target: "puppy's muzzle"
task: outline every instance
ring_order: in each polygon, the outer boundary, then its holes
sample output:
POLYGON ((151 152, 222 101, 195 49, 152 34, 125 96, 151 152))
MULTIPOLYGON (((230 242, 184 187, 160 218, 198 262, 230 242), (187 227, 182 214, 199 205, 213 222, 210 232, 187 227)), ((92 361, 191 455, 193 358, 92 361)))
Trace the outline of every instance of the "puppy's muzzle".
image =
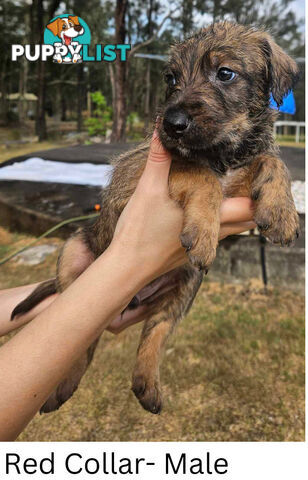
POLYGON ((184 110, 177 107, 171 107, 166 110, 164 117, 163 124, 164 129, 168 136, 175 138, 180 138, 188 129, 191 122, 191 118, 184 110))

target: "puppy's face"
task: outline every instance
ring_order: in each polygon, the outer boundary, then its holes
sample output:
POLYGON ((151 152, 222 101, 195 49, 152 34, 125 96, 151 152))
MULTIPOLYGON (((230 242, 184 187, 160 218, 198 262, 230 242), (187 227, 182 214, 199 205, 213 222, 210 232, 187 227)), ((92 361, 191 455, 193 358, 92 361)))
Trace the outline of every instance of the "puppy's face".
POLYGON ((251 28, 226 22, 221 22, 202 30, 191 38, 173 47, 170 59, 165 70, 165 78, 167 85, 166 102, 160 127, 160 137, 165 147, 189 159, 199 158, 210 148, 229 145, 235 152, 258 124, 264 112, 268 112, 270 91, 279 105, 292 85, 297 73, 296 63, 283 52, 268 34, 251 28))

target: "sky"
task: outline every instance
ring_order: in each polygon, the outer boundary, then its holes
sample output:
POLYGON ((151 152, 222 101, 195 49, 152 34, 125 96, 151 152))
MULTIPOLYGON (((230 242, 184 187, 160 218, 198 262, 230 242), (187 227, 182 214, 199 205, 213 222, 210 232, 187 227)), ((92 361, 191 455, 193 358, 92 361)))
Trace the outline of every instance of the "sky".
POLYGON ((294 0, 291 5, 292 11, 293 9, 298 19, 300 19, 304 18, 305 14, 305 0, 294 0))
MULTIPOLYGON (((305 0, 295 0, 289 4, 288 10, 293 10, 298 20, 301 20, 305 18, 305 0)), ((201 27, 203 22, 207 22, 211 20, 211 17, 207 14, 203 14, 205 15, 198 15, 197 23, 200 23, 196 26, 201 27)), ((303 32, 304 30, 304 25, 302 28, 303 32)), ((266 2, 264 5, 266 9, 266 2)))
MULTIPOLYGON (((302 20, 305 16, 305 0, 293 0, 293 2, 291 2, 289 6, 289 10, 293 10, 298 20, 302 20)), ((207 23, 212 20, 211 19, 211 15, 210 17, 208 14, 198 15, 197 22, 197 28, 203 27, 202 26, 202 24, 207 23)), ((171 0, 161 0, 161 4, 165 11, 172 10, 172 2, 169 1, 171 0)), ((304 25, 302 29, 304 33, 304 25)))

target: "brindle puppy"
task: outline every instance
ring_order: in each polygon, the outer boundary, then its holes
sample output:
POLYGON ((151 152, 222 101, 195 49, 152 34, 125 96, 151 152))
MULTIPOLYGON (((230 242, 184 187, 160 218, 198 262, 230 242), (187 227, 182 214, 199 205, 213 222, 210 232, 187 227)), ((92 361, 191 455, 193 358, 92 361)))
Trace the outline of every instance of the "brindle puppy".
MULTIPOLYGON (((133 376, 133 390, 143 407, 153 413, 159 413, 162 405, 159 375, 159 362, 163 347, 175 324, 188 312, 202 280, 203 273, 214 260, 218 242, 220 205, 224 197, 249 196, 255 201, 255 221, 262 233, 274 243, 290 245, 298 234, 298 218, 291 193, 288 171, 280 159, 273 138, 273 124, 276 114, 268 105, 271 92, 278 105, 293 85, 298 73, 295 62, 285 54, 267 33, 232 23, 224 22, 214 24, 173 47, 165 73, 167 88, 165 105, 161 112, 162 121, 159 130, 162 143, 172 154, 172 166, 170 176, 170 195, 184 209, 184 220, 181 241, 187 252, 188 260, 187 264, 153 282, 134 298, 128 308, 137 308, 140 303, 147 306, 148 313, 144 324, 133 376)), ((149 149, 147 144, 120 157, 116 162, 111 184, 103 192, 103 207, 100 217, 93 226, 83 229, 67 241, 59 258, 56 285, 56 291, 62 292, 110 245, 118 218, 135 188, 144 168, 149 149)), ((61 383, 41 409, 44 413, 56 409, 73 394, 93 355, 96 343, 80 359, 68 378, 61 383)), ((13 311, 12 317, 31 308, 43 298, 55 290, 55 281, 44 283, 13 311)))

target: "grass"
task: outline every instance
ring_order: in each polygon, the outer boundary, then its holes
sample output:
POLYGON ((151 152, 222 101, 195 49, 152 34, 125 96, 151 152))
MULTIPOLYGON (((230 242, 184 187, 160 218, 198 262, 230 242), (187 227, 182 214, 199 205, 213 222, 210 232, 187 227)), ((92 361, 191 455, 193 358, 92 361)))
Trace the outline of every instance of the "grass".
MULTIPOLYGON (((41 142, 34 140, 34 122, 29 122, 21 128, 3 127, 0 128, 0 163, 15 157, 28 154, 37 151, 46 150, 68 146, 75 143, 76 139, 67 140, 63 141, 59 135, 55 136, 56 135, 49 130, 50 140, 41 142), (19 143, 9 143, 20 140, 23 138, 28 138, 27 143, 17 144, 19 143)), ((75 122, 72 126, 72 122, 62 122, 58 127, 58 131, 65 131, 65 127, 68 128, 68 131, 72 131, 72 127, 75 128, 75 122), (63 126, 63 123, 68 124, 63 126)))
MULTIPOLYGON (((260 283, 254 280, 244 285, 223 285, 209 281, 203 284, 191 311, 167 345, 161 371, 164 399, 164 410, 160 416, 151 415, 141 408, 130 390, 130 380, 135 357, 140 329, 139 324, 117 336, 107 333, 102 337, 93 362, 75 395, 58 412, 41 416, 37 415, 19 438, 23 441, 304 441, 304 297, 290 291, 271 289, 265 294, 260 283)), ((28 267, 12 261, 0 268, 0 289, 45 279, 54 274, 56 254, 52 254, 41 265, 28 267)), ((0 251, 1 257, 32 239, 23 235, 12 234, 0 228, 0 251)), ((45 239, 45 242, 62 244, 59 239, 45 239)))
POLYGON ((63 144, 46 141, 42 142, 37 142, 11 146, 8 148, 4 145, 0 145, 0 163, 15 157, 28 154, 37 151, 46 150, 63 147, 63 144))
POLYGON ((277 143, 281 146, 293 147, 298 148, 305 148, 305 136, 300 135, 300 140, 297 144, 295 141, 295 136, 293 135, 277 135, 276 138, 277 143))
MULTIPOLYGON (((8 140, 11 141, 17 140, 21 138, 22 134, 21 130, 17 128, 8 128, 0 127, 0 164, 5 161, 15 157, 38 151, 64 147, 74 143, 74 139, 67 141, 63 144, 59 138, 48 141, 40 142, 34 141, 24 144, 13 144, 6 146, 5 142, 8 140)), ((299 143, 295 143, 295 137, 291 135, 288 136, 284 135, 277 135, 276 140, 281 146, 295 147, 300 148, 305 148, 305 137, 301 135, 299 143)), ((142 122, 126 133, 128 141, 140 141, 144 140, 144 127, 142 122)), ((75 127, 74 122, 61 122, 61 130, 65 130, 72 131, 75 127)), ((24 134, 26 134, 32 131, 34 127, 32 122, 28 124, 24 134)), ((87 140, 86 143, 91 144, 91 140, 87 140)))

